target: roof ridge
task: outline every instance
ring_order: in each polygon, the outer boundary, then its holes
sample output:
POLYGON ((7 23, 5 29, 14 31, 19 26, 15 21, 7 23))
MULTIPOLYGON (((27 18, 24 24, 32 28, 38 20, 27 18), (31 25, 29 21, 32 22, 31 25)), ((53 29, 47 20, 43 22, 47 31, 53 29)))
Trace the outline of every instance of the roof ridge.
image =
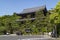
POLYGON ((24 10, 31 9, 43 7, 46 7, 46 5, 42 5, 44 6, 38 6, 30 8, 26 8, 22 10, 24 10))

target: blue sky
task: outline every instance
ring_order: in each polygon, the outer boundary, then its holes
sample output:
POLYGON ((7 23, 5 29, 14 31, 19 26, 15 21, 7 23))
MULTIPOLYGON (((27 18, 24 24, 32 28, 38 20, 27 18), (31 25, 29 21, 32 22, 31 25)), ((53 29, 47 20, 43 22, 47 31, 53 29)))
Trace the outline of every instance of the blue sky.
POLYGON ((7 15, 11 15, 15 12, 19 13, 24 9, 34 7, 45 5, 46 5, 46 6, 48 10, 55 7, 57 2, 60 0, 0 0, 0 16, 7 15))

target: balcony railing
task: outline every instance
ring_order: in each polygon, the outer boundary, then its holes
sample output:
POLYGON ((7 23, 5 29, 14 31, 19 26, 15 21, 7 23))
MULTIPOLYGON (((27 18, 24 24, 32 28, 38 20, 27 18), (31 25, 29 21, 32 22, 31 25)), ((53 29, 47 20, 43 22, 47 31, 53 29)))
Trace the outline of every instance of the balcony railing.
POLYGON ((30 18, 28 19, 18 19, 15 21, 22 21, 31 20, 35 20, 35 18, 30 18))

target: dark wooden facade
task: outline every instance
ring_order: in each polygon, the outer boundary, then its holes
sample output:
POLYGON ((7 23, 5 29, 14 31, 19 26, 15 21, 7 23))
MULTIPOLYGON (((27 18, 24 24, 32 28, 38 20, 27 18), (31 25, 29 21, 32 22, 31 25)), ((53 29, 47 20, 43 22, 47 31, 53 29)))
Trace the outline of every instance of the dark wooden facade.
POLYGON ((27 18, 29 15, 30 19, 27 20, 31 20, 35 20, 35 16, 36 14, 35 13, 40 10, 42 10, 45 17, 47 12, 46 6, 42 6, 40 7, 31 8, 25 9, 21 12, 23 13, 17 13, 17 15, 21 17, 20 20, 19 19, 16 21, 24 21, 28 19, 27 18))

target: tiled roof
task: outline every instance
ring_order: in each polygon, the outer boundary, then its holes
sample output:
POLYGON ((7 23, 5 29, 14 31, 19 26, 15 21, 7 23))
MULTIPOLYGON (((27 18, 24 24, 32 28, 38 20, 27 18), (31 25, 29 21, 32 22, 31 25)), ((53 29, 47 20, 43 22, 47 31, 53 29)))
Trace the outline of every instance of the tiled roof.
POLYGON ((35 12, 39 10, 44 9, 47 7, 45 6, 39 6, 41 7, 36 7, 24 9, 21 13, 17 13, 19 14, 23 14, 26 13, 35 12))

